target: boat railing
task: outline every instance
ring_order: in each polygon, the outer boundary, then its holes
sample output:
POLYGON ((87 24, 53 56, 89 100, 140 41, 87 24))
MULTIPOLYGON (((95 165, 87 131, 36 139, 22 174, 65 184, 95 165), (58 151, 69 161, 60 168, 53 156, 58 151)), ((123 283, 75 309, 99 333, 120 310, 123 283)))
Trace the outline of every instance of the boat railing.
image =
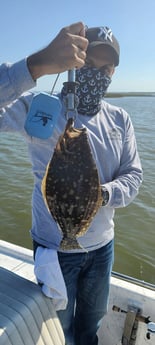
POLYGON ((155 291, 155 285, 150 283, 136 278, 120 273, 113 271, 112 272, 112 277, 114 277, 120 279, 121 279, 130 283, 132 283, 138 285, 142 287, 144 287, 155 291))

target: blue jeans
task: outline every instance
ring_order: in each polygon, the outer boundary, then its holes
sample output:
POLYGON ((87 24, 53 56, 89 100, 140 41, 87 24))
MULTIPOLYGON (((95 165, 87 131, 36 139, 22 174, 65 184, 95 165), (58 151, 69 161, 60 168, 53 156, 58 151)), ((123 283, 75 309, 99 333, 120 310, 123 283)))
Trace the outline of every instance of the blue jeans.
POLYGON ((112 241, 105 246, 99 249, 86 253, 65 253, 59 252, 58 255, 60 264, 66 285, 68 296, 68 304, 66 310, 57 311, 63 329, 66 341, 66 345, 98 345, 98 339, 96 334, 101 322, 101 320, 107 311, 109 292, 110 279, 113 261, 114 243, 112 241))

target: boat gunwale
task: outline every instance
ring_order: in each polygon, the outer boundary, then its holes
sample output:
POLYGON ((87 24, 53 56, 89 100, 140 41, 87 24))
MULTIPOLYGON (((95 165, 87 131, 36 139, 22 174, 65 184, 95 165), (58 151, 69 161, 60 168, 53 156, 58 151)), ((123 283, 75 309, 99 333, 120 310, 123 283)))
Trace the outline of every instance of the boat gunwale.
POLYGON ((151 283, 147 282, 143 280, 138 279, 124 274, 114 271, 112 271, 112 277, 122 280, 123 280, 129 283, 132 283, 139 286, 150 289, 151 290, 155 291, 155 285, 151 283))
MULTIPOLYGON (((34 264, 33 257, 33 250, 11 243, 6 241, 0 240, 0 254, 3 254, 9 256, 7 257, 11 257, 24 261, 25 263, 34 264)), ((112 277, 115 278, 122 280, 126 282, 134 284, 141 287, 146 288, 150 290, 155 291, 155 284, 150 283, 143 280, 138 279, 124 274, 119 272, 113 271, 112 272, 112 277)))

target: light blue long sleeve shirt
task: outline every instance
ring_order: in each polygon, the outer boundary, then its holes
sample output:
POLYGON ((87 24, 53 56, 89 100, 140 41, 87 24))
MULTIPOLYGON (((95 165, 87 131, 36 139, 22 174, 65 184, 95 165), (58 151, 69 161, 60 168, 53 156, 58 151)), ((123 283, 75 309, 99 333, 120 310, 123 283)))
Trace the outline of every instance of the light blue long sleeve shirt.
POLYGON ((0 66, 0 107, 5 106, 9 103, 16 99, 24 92, 36 86, 36 83, 32 78, 27 67, 27 61, 28 60, 24 59, 20 61, 13 64, 9 63, 5 63, 1 65, 0 66))
MULTIPOLYGON (((92 152, 97 166, 101 185, 103 185, 109 190, 109 200, 107 205, 100 208, 93 220, 86 234, 78 239, 79 243, 88 251, 99 248, 107 244, 114 236, 114 220, 115 208, 124 207, 131 203, 137 194, 142 181, 142 170, 135 137, 134 129, 130 118, 126 111, 122 109, 109 104, 103 100, 101 111, 94 116, 85 116, 78 114, 75 124, 76 128, 86 127, 92 152)), ((31 234, 33 239, 42 245, 59 250, 59 246, 62 236, 60 229, 48 211, 44 202, 41 190, 41 184, 47 165, 53 154, 56 144, 66 125, 66 120, 63 106, 52 136, 48 139, 41 139, 34 137, 30 137, 25 131, 24 126, 27 115, 33 96, 31 93, 25 93, 22 97, 0 110, 0 127, 1 131, 11 131, 20 132, 27 143, 33 170, 34 178, 34 188, 32 198, 32 223, 31 234)), ((11 93, 8 92, 6 87, 6 103, 10 103, 12 99, 11 93)), ((70 252, 75 252, 80 250, 74 250, 70 252)), ((18 90, 19 88, 19 79, 18 81, 18 90)), ((13 88, 16 89, 16 84, 13 88)))

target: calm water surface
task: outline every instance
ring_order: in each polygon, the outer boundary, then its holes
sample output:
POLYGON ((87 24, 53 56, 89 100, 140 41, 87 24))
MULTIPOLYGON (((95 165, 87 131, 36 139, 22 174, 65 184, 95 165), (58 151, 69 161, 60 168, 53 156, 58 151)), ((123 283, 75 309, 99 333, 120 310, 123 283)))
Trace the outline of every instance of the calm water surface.
MULTIPOLYGON (((125 208, 116 211, 115 220, 115 259, 114 270, 155 284, 155 188, 155 162, 154 158, 155 154, 155 97, 125 97, 121 98, 115 98, 108 99, 108 102, 122 107, 129 112, 134 126, 137 140, 138 148, 141 159, 144 172, 144 179, 143 184, 138 195, 132 204, 125 208)), ((1 160, 0 178, 1 190, 0 206, 1 212, 1 239, 30 248, 32 248, 29 232, 31 225, 31 196, 33 184, 33 178, 29 161, 26 145, 18 135, 1 134, 0 144, 1 160)))

